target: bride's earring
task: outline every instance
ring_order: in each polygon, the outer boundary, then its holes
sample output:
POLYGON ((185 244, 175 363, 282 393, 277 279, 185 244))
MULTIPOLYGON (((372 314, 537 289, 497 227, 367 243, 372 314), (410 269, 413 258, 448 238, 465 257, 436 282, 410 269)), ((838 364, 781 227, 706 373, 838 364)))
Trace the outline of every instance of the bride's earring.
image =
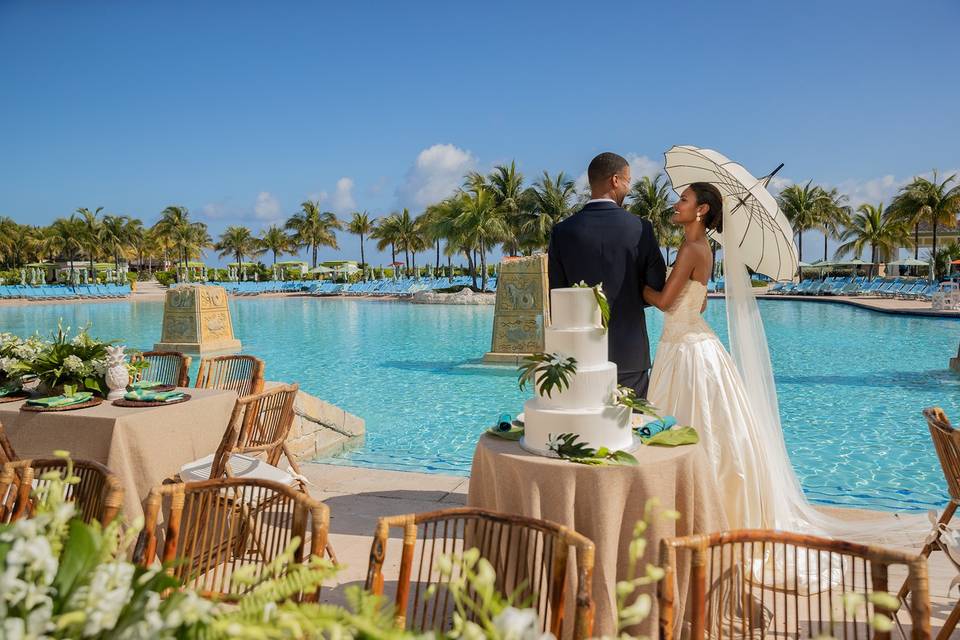
POLYGON ((703 215, 699 210, 696 215, 696 220, 697 222, 701 222, 703 217, 703 215))

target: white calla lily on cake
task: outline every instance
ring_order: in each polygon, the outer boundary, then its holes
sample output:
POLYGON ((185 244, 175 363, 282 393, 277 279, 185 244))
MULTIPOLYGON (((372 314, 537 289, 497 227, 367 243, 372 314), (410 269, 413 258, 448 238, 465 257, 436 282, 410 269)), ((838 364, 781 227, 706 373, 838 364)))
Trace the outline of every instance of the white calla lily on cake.
POLYGON ((714 150, 685 145, 676 145, 665 153, 665 169, 675 191, 679 196, 691 183, 704 182, 717 186, 723 197, 723 233, 710 232, 711 237, 725 247, 729 242, 736 242, 745 265, 755 272, 766 275, 775 280, 791 279, 798 270, 798 258, 793 239, 793 229, 774 198, 767 190, 768 183, 783 164, 761 179, 756 178, 741 165, 714 150))

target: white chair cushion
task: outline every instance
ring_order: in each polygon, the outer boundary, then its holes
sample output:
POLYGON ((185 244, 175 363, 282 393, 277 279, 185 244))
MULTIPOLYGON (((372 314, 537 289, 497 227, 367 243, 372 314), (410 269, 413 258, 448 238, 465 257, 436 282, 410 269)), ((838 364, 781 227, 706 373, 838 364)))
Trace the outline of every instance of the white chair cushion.
MULTIPOLYGON (((230 473, 234 477, 260 479, 278 482, 290 486, 297 485, 297 479, 291 474, 269 464, 258 458, 241 454, 231 454, 229 462, 230 473)), ((209 480, 213 461, 214 453, 186 464, 180 470, 180 478, 185 482, 195 482, 209 480)))

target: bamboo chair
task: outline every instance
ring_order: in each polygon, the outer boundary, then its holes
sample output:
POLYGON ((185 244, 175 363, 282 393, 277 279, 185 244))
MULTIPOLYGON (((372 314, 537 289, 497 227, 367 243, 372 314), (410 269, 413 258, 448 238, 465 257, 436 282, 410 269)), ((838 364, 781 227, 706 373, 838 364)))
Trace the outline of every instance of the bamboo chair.
MULTIPOLYGON (((122 506, 124 492, 120 481, 114 473, 98 462, 87 460, 73 460, 73 474, 79 478, 79 482, 66 486, 66 500, 75 503, 79 514, 83 521, 89 523, 95 520, 106 526, 117 517, 122 506)), ((7 496, 13 494, 15 498, 11 508, 4 508, 0 515, 0 521, 7 523, 31 516, 34 506, 33 491, 49 483, 41 477, 49 471, 66 472, 67 462, 61 458, 46 459, 28 459, 6 463, 0 473, 0 495, 7 496)))
MULTIPOLYGON (((948 418, 940 407, 931 407, 923 410, 945 480, 950 498, 937 524, 938 533, 941 525, 948 525, 960 504, 960 432, 953 428, 948 418)), ((960 620, 960 602, 958 602, 949 615, 937 637, 938 640, 945 640, 950 637, 960 620)), ((937 537, 924 545, 920 553, 922 557, 928 558, 934 550, 944 551, 938 534, 937 537)), ((904 603, 911 589, 910 583, 905 582, 897 595, 904 603)))
POLYGON ((241 397, 262 392, 264 384, 264 363, 261 359, 248 355, 229 355, 202 359, 195 384, 196 388, 235 390, 241 397))
MULTIPOLYGON (((294 554, 294 563, 304 563, 312 556, 321 556, 326 546, 329 526, 329 508, 306 494, 275 482, 253 479, 228 478, 192 483, 167 484, 152 488, 146 503, 144 529, 133 560, 142 565, 150 564, 157 556, 157 548, 161 549, 159 558, 183 585, 192 588, 205 597, 216 600, 235 601, 248 587, 234 583, 233 575, 240 567, 254 565, 262 569, 280 555, 295 536, 302 542, 294 554), (250 505, 271 504, 270 510, 251 509, 250 505), (158 524, 162 513, 165 519, 162 533, 158 524)), ((301 594, 300 600, 316 601, 317 593, 301 594)))
POLYGON ((768 530, 741 530, 661 540, 660 563, 666 574, 658 586, 660 639, 670 640, 682 634, 692 640, 711 638, 812 638, 825 635, 840 639, 857 638, 888 640, 891 634, 874 629, 869 622, 874 614, 894 618, 901 624, 902 613, 869 603, 849 616, 843 605, 844 594, 855 593, 863 595, 888 591, 888 571, 891 566, 906 567, 908 584, 915 596, 909 610, 913 640, 930 639, 930 612, 926 558, 904 552, 805 535, 768 530), (682 624, 677 629, 676 582, 678 576, 678 557, 681 553, 690 555, 688 631, 682 624), (779 559, 781 568, 775 572, 771 562, 764 563, 757 560, 764 557, 779 559), (819 577, 821 570, 828 575, 832 568, 834 580, 819 577), (812 574, 807 585, 799 578, 800 574, 812 574))
POLYGON ((193 358, 176 351, 148 351, 130 358, 133 363, 143 360, 147 361, 148 367, 140 371, 136 381, 147 380, 180 387, 187 387, 189 383, 189 370, 193 358))
POLYGON ((391 528, 401 528, 403 543, 395 600, 395 624, 420 633, 449 629, 454 605, 445 587, 451 579, 440 576, 433 564, 441 554, 462 553, 474 546, 496 571, 498 591, 505 595, 517 595, 522 603, 527 597, 538 613, 542 629, 560 639, 563 627, 570 549, 574 548, 577 579, 575 587, 575 613, 572 638, 579 640, 589 637, 593 626, 592 576, 594 560, 594 545, 590 540, 572 530, 552 522, 497 513, 475 508, 456 508, 432 512, 379 518, 368 567, 366 588, 379 596, 384 594, 383 567, 391 528), (427 589, 436 586, 435 596, 428 597, 427 589))
POLYGON ((11 443, 1 422, 0 423, 0 464, 15 461, 19 459, 11 443))
MULTIPOLYGON (((293 406, 299 387, 294 385, 277 385, 264 392, 239 398, 236 402, 226 431, 215 453, 183 466, 174 482, 192 482, 234 477, 275 481, 308 494, 308 487, 296 458, 289 452, 286 442, 295 416, 293 406), (286 458, 289 472, 280 468, 281 458, 286 458)), ((337 558, 332 545, 328 544, 327 553, 336 564, 337 558)), ((263 503, 257 509, 269 509, 270 503, 263 503)))

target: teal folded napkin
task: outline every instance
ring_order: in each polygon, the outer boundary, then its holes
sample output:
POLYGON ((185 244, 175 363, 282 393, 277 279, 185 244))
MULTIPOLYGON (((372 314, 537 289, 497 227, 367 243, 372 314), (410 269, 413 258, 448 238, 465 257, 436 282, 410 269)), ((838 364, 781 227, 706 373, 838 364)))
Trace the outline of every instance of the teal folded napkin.
POLYGON ((0 385, 0 397, 4 397, 21 392, 22 387, 18 385, 12 385, 5 385, 7 386, 0 385))
POLYGON ((184 393, 180 391, 154 392, 147 390, 133 390, 124 395, 125 400, 145 402, 170 402, 184 398, 184 393))
POLYGON ((666 446, 670 447, 695 444, 699 443, 699 434, 691 427, 680 427, 659 432, 648 438, 640 438, 645 445, 658 446, 666 446))
POLYGON ((490 427, 487 431, 488 434, 505 440, 518 441, 524 434, 524 428, 514 426, 504 432, 497 427, 490 427))
POLYGON ((156 381, 139 381, 130 385, 130 388, 137 390, 147 390, 162 386, 167 386, 164 383, 156 381))
POLYGON ((27 400, 26 404, 36 406, 40 406, 48 408, 52 408, 68 406, 85 402, 90 400, 93 394, 90 392, 77 392, 72 395, 63 395, 41 398, 27 400))

